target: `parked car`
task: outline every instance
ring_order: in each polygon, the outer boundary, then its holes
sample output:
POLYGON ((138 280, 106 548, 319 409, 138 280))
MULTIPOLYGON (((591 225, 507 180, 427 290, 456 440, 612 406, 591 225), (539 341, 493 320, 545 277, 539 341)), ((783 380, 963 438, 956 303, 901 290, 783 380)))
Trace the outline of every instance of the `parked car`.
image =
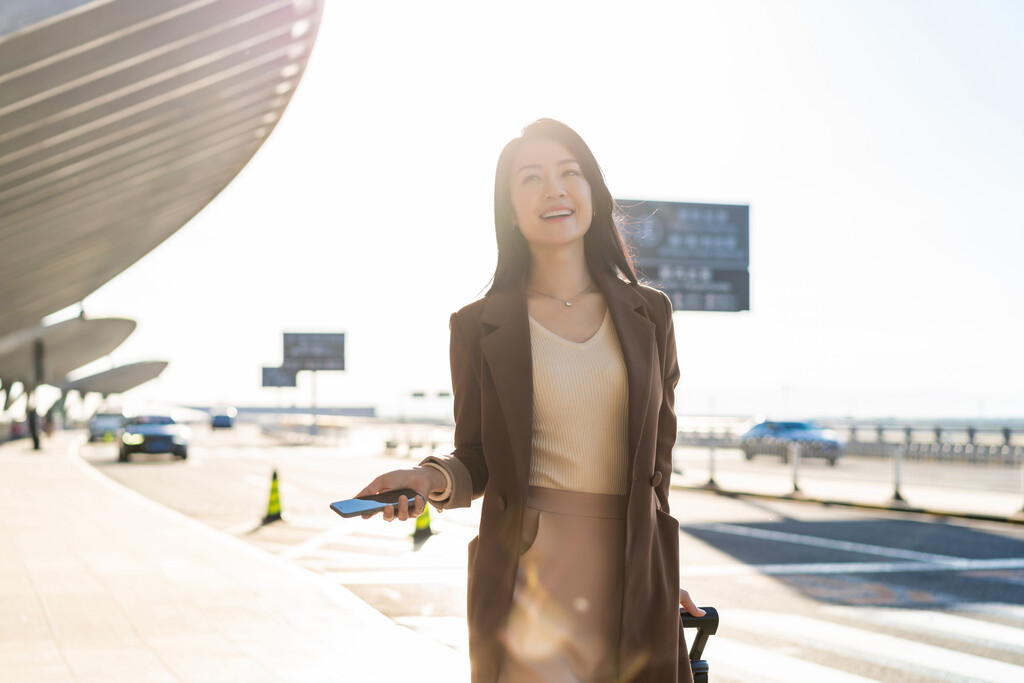
POLYGON ((741 447, 747 460, 751 460, 756 454, 770 454, 782 456, 782 462, 788 462, 791 444, 796 443, 802 444, 801 457, 821 457, 826 458, 830 466, 834 466, 839 457, 843 455, 845 445, 832 430, 824 428, 812 422, 776 421, 762 421, 741 436, 741 447))
POLYGON ((107 440, 112 441, 116 436, 121 428, 125 418, 122 412, 98 412, 92 416, 88 422, 88 438, 89 442, 100 440, 107 440))
POLYGON ((156 414, 134 416, 125 420, 120 434, 119 461, 128 462, 132 453, 170 453, 181 459, 187 459, 190 431, 188 427, 175 421, 170 415, 156 414))

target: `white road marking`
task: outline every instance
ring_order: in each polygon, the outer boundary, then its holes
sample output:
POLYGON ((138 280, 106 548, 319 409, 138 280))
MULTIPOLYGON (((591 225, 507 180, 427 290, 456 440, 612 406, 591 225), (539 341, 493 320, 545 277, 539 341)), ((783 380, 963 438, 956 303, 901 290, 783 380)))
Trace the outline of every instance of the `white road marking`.
POLYGON ((358 527, 351 525, 336 525, 330 529, 315 535, 279 554, 282 559, 291 560, 309 554, 327 544, 339 541, 360 531, 358 527))
POLYGON ((958 610, 972 613, 982 615, 1015 620, 1021 622, 1024 626, 1024 605, 1019 605, 1003 603, 957 603, 954 607, 958 610))
POLYGON ((242 478, 242 483, 248 486, 267 490, 269 493, 272 483, 272 478, 270 477, 259 476, 251 473, 245 473, 242 478))
POLYGON ((820 683, 824 681, 831 683, 873 683, 874 679, 865 678, 836 669, 780 654, 774 651, 716 636, 709 639, 703 655, 709 665, 709 679, 714 680, 720 676, 746 681, 757 681, 761 683, 820 683))
POLYGON ((727 615, 729 625, 745 630, 770 634, 801 644, 842 655, 867 659, 884 666, 927 675, 941 680, 956 681, 987 681, 993 683, 1018 683, 1024 680, 1024 667, 921 643, 793 614, 744 610, 728 610, 727 615))
POLYGON ((840 607, 827 608, 828 613, 862 620, 868 618, 872 622, 932 635, 980 645, 1015 653, 1024 653, 1024 633, 1021 629, 981 620, 933 610, 915 610, 900 608, 872 608, 869 615, 862 608, 840 607))
POLYGON ((805 535, 719 523, 709 523, 696 525, 683 525, 682 530, 709 530, 714 532, 767 540, 776 541, 857 553, 882 556, 932 564, 943 564, 958 565, 971 561, 959 557, 906 550, 884 546, 851 542, 805 535))
POLYGON ((376 571, 356 571, 324 572, 322 575, 345 586, 354 585, 390 585, 429 584, 465 587, 466 579, 464 571, 456 571, 451 568, 417 568, 410 567, 400 570, 395 569, 376 571))
POLYGON ((320 543, 315 547, 308 547, 303 553, 291 553, 288 559, 296 559, 300 557, 326 557, 336 553, 351 552, 350 548, 354 546, 363 554, 369 555, 373 552, 386 552, 392 554, 409 552, 413 548, 411 539, 408 534, 400 538, 375 537, 362 534, 352 533, 328 539, 323 544, 344 543, 349 549, 343 549, 323 547, 320 543))
MULTIPOLYGON (((309 558, 302 562, 306 565, 316 564, 346 567, 339 573, 343 573, 349 569, 359 572, 378 568, 382 570, 404 570, 417 574, 424 568, 434 570, 443 569, 455 572, 465 571, 466 563, 458 564, 457 558, 441 558, 423 557, 412 552, 396 556, 387 556, 354 552, 338 551, 331 555, 321 554, 317 559, 309 558)), ((461 580, 465 581, 465 577, 464 572, 461 580)))
POLYGON ((414 630, 423 635, 459 651, 468 653, 468 627, 466 619, 461 617, 441 616, 405 616, 403 617, 394 617, 396 622, 414 630))
POLYGON ((686 577, 713 576, 734 576, 754 574, 784 575, 805 574, 867 574, 913 572, 959 572, 968 569, 1017 569, 1024 568, 1024 558, 1007 558, 1009 559, 969 560, 957 565, 944 564, 938 565, 913 562, 886 563, 858 562, 836 563, 800 563, 753 565, 682 565, 680 575, 686 577))

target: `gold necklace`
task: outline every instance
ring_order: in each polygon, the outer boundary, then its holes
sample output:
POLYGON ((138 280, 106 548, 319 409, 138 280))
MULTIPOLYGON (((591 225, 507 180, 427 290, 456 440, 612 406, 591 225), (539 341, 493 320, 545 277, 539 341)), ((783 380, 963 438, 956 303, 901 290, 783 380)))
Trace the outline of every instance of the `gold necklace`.
POLYGON ((571 307, 576 300, 583 294, 591 290, 594 285, 592 283, 569 299, 566 299, 528 288, 527 291, 537 295, 543 296, 563 302, 566 307, 571 307))

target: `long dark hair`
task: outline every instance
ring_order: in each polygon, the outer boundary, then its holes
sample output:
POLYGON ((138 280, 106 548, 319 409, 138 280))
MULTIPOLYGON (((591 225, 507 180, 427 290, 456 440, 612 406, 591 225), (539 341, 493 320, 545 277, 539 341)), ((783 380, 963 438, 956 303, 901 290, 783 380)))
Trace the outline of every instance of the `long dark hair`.
POLYGON ((591 271, 604 271, 616 276, 623 275, 630 283, 637 284, 637 277, 630 254, 614 220, 615 203, 605 182, 603 174, 591 150, 580 136, 567 125, 552 119, 539 119, 526 126, 519 136, 507 143, 499 157, 496 169, 494 199, 495 231, 498 249, 497 265, 488 294, 518 282, 526 275, 530 261, 530 252, 525 238, 514 228, 515 216, 511 200, 510 184, 511 168, 514 157, 524 141, 540 138, 553 140, 566 146, 576 159, 590 187, 593 206, 592 223, 584 238, 585 258, 591 271))

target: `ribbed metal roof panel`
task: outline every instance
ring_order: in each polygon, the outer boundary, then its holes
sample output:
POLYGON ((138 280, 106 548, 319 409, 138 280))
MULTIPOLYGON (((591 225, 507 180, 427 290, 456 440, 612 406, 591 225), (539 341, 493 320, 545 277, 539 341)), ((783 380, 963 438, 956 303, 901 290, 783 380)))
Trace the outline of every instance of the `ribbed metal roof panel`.
POLYGON ((15 0, 0 9, 0 65, 0 339, 78 301, 130 266, 185 224, 229 183, 258 149, 281 116, 305 68, 321 17, 323 0, 104 0, 86 3, 15 0))

